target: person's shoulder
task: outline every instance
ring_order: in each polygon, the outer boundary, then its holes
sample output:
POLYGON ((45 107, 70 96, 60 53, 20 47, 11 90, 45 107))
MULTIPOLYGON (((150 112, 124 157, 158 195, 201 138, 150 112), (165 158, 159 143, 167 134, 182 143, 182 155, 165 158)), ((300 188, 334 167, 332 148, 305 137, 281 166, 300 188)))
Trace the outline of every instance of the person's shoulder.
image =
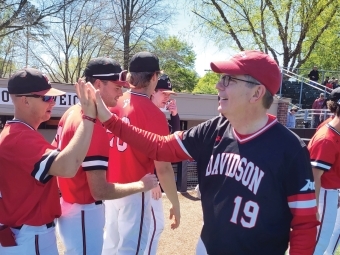
POLYGON ((288 144, 292 147, 296 146, 300 147, 301 146, 306 146, 302 139, 295 133, 291 130, 281 124, 282 123, 277 122, 271 129, 273 133, 272 132, 273 137, 277 142, 277 144, 283 144, 281 145, 288 144))

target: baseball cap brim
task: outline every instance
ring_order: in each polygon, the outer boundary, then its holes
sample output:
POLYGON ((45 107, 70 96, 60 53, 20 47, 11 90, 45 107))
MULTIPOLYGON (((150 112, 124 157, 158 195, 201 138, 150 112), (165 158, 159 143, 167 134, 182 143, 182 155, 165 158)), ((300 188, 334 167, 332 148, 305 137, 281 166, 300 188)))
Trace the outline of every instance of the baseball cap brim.
POLYGON ((177 93, 171 90, 159 89, 159 91, 163 91, 161 92, 171 94, 177 95, 175 94, 177 93))
POLYGON ((35 92, 30 92, 33 94, 44 96, 58 96, 65 95, 66 93, 66 92, 53 88, 49 88, 51 89, 35 92))
POLYGON ((232 75, 239 75, 246 74, 244 70, 235 62, 231 60, 227 60, 229 61, 221 61, 211 62, 210 65, 212 70, 216 73, 226 73, 232 75))

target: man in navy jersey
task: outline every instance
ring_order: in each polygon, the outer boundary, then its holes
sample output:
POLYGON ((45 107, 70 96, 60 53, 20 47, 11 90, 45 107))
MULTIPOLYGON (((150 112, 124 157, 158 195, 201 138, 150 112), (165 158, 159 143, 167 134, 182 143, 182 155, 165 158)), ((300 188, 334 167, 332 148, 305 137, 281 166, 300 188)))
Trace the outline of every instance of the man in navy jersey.
POLYGON ((220 100, 218 109, 222 116, 218 116, 186 131, 181 131, 169 136, 159 136, 124 123, 116 116, 112 115, 101 101, 100 96, 96 91, 98 117, 109 130, 126 142, 154 159, 165 161, 175 161, 189 159, 196 160, 203 212, 204 224, 201 234, 201 238, 206 248, 208 254, 267 255, 283 255, 290 245, 290 255, 308 255, 313 253, 316 237, 317 222, 314 183, 308 150, 303 142, 267 112, 273 101, 273 95, 278 91, 281 81, 281 73, 275 61, 266 54, 258 51, 242 51, 226 61, 212 62, 211 67, 214 72, 222 74, 216 86, 220 100))

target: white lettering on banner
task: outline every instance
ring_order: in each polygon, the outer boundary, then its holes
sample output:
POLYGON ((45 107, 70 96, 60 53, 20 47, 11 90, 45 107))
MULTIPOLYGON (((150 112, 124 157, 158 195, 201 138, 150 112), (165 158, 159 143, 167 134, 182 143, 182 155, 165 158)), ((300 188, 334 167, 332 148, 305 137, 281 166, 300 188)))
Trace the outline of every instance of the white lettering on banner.
MULTIPOLYGON (((69 107, 77 103, 78 103, 78 98, 76 94, 77 93, 66 93, 65 95, 59 96, 56 99, 56 103, 55 107, 69 107)), ((8 92, 7 89, 1 88, 0 89, 0 105, 13 105, 12 101, 8 92)))

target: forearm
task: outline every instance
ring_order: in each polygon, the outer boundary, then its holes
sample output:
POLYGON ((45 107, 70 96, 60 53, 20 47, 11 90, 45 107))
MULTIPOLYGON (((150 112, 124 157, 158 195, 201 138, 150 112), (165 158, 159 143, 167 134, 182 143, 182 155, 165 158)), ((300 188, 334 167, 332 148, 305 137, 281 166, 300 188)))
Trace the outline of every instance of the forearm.
POLYGON ((124 184, 114 183, 106 183, 103 188, 102 192, 98 194, 96 194, 96 200, 109 200, 116 199, 131 195, 137 193, 142 192, 146 189, 141 181, 136 182, 124 184))
POLYGON ((157 163, 167 164, 163 167, 158 167, 156 162, 155 164, 156 168, 157 176, 162 188, 166 194, 173 207, 180 208, 177 192, 177 188, 176 186, 174 172, 172 167, 170 163, 160 162, 157 163))
POLYGON ((174 115, 175 116, 171 115, 170 116, 170 124, 172 128, 171 133, 173 133, 177 131, 180 131, 180 119, 178 114, 174 115))
POLYGON ((145 131, 129 124, 125 123, 120 119, 117 116, 113 115, 109 120, 103 123, 105 127, 115 135, 121 138, 125 142, 132 146, 154 160, 159 160, 169 162, 175 162, 180 161, 186 159, 190 159, 190 156, 183 151, 173 135, 165 136, 160 136, 150 132, 145 131))
POLYGON ((61 151, 52 164, 48 174, 52 175, 66 177, 73 177, 76 173, 79 168, 85 157, 91 142, 92 134, 94 126, 94 123, 88 120, 83 120, 78 127, 73 137, 68 145, 61 151))

